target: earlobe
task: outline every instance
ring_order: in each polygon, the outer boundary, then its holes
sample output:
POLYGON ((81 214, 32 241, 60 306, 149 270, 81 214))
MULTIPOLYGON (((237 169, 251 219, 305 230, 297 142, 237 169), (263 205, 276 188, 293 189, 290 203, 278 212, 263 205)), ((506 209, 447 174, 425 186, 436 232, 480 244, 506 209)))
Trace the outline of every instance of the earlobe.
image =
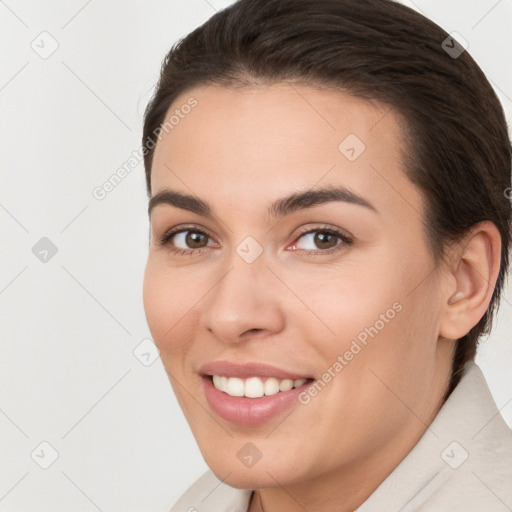
POLYGON ((443 307, 444 311, 440 322, 440 335, 449 339, 458 339, 466 335, 480 320, 484 316, 492 297, 499 272, 501 257, 501 238, 497 227, 489 221, 484 221, 474 226, 468 235, 458 244, 451 266, 451 274, 455 281, 455 289, 451 289, 443 307))

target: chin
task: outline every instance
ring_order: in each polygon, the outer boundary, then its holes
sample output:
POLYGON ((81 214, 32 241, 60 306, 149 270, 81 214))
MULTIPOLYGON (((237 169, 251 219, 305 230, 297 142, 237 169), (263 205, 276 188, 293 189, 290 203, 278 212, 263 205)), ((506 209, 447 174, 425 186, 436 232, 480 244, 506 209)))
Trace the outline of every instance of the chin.
POLYGON ((232 467, 229 469, 221 471, 215 471, 215 466, 209 466, 220 481, 221 480, 228 485, 235 488, 247 490, 251 490, 274 487, 282 485, 287 485, 289 482, 283 480, 279 474, 267 473, 263 467, 256 469, 255 467, 242 470, 232 467))
POLYGON ((251 466, 246 466, 234 453, 234 457, 215 457, 211 460, 205 459, 207 464, 214 474, 225 483, 233 487, 240 489, 256 489, 267 488, 290 485, 306 479, 305 475, 292 472, 298 467, 288 467, 282 462, 291 458, 281 459, 277 461, 272 457, 266 461, 263 457, 251 466))

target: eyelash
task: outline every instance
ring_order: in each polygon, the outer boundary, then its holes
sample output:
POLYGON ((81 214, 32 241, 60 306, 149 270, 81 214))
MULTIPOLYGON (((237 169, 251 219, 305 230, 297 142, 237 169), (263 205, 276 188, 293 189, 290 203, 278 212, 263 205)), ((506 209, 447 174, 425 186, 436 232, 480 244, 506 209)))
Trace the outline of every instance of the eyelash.
MULTIPOLYGON (((347 234, 337 229, 327 226, 320 226, 313 228, 299 230, 296 240, 300 239, 302 236, 316 232, 326 233, 332 235, 341 239, 343 243, 337 244, 333 247, 325 250, 320 249, 316 250, 301 250, 309 255, 320 254, 324 255, 336 252, 344 246, 349 246, 353 244, 353 239, 347 234)), ((208 234, 201 230, 197 229, 193 226, 187 226, 179 228, 173 228, 165 232, 157 242, 158 245, 165 246, 169 246, 169 248, 175 255, 192 255, 201 253, 208 248, 206 247, 195 249, 178 249, 172 246, 169 242, 174 235, 179 233, 188 231, 201 234, 211 238, 208 234)))

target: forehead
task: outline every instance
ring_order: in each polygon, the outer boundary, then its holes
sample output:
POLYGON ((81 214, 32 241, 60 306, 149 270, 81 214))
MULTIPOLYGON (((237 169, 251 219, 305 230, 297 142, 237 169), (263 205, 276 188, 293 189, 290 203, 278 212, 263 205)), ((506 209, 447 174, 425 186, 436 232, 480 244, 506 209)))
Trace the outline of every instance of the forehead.
POLYGON ((152 195, 164 188, 174 189, 219 201, 249 208, 265 207, 272 199, 290 192, 328 184, 342 184, 365 196, 382 209, 401 216, 413 204, 421 204, 420 191, 405 177, 402 156, 408 149, 402 141, 400 117, 390 108, 382 104, 356 98, 344 93, 294 84, 279 83, 238 89, 212 85, 193 89, 177 97, 166 114, 166 120, 173 116, 172 129, 162 132, 154 153, 152 173, 152 195), (183 107, 190 104, 196 104, 193 108, 183 107))

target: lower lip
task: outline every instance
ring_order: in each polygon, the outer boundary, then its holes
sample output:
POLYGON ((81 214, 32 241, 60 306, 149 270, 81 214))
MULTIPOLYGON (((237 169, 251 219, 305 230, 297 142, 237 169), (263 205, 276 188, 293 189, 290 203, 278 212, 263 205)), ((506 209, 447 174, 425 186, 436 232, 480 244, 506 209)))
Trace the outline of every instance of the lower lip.
POLYGON ((215 388, 210 377, 204 376, 202 378, 207 401, 213 410, 222 418, 233 423, 246 426, 257 425, 263 423, 287 409, 298 402, 298 395, 311 385, 313 381, 308 381, 300 387, 281 392, 274 395, 265 396, 258 398, 238 397, 234 397, 215 388))

